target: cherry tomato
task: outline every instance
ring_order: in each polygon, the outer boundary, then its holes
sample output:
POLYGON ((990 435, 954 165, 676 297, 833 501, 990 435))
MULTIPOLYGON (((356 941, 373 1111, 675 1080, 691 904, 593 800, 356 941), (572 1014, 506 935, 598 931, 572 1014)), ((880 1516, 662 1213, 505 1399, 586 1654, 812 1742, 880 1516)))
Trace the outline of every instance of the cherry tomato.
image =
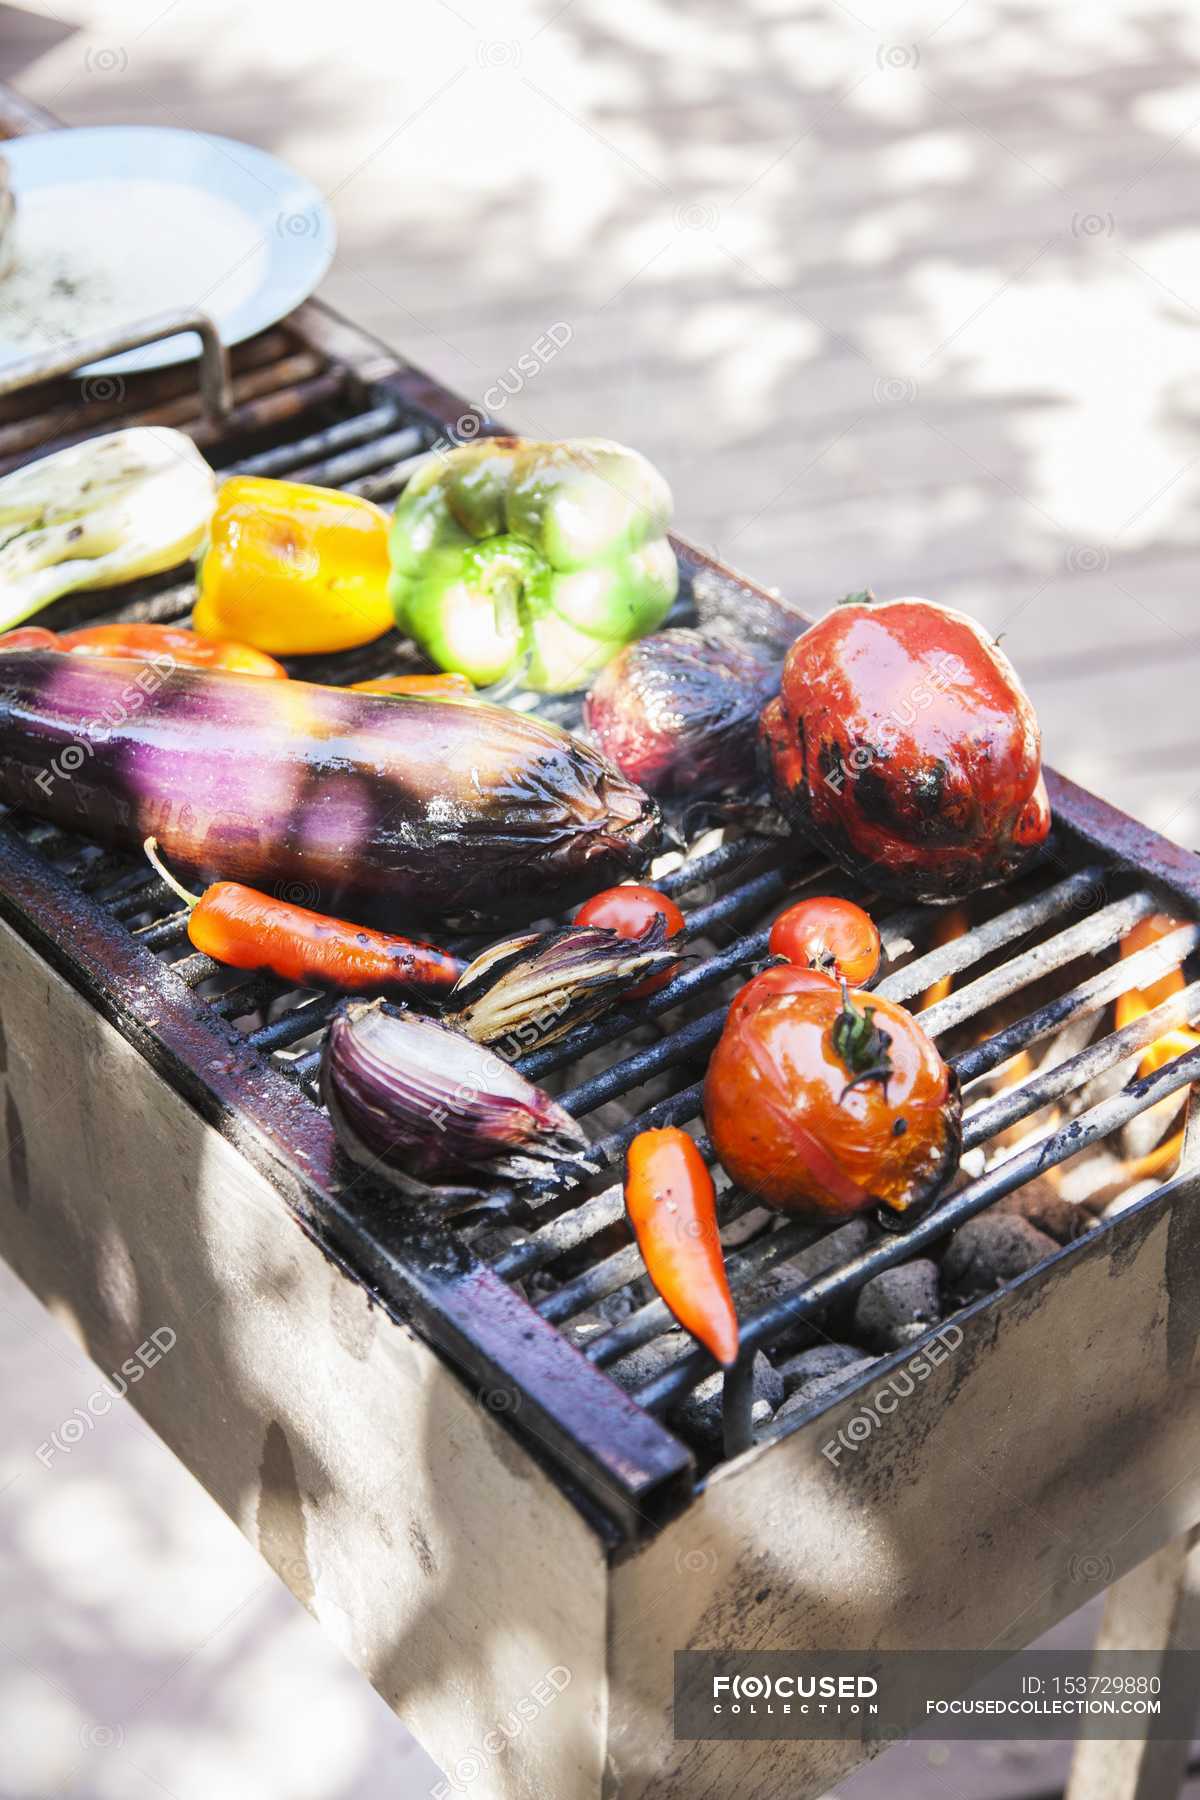
MULTIPOLYGON (((610 888, 587 900, 577 913, 574 922, 581 926, 595 926, 612 930, 625 939, 636 940, 649 930, 657 916, 663 917, 670 936, 683 931, 685 922, 681 911, 669 897, 648 886, 630 884, 610 888)), ((646 997, 666 987, 677 969, 670 968, 629 990, 629 998, 646 997)))
POLYGON ((858 987, 870 980, 878 970, 881 954, 880 934, 868 914, 853 902, 835 897, 810 897, 792 905, 775 920, 769 935, 769 951, 794 963, 835 975, 858 987))

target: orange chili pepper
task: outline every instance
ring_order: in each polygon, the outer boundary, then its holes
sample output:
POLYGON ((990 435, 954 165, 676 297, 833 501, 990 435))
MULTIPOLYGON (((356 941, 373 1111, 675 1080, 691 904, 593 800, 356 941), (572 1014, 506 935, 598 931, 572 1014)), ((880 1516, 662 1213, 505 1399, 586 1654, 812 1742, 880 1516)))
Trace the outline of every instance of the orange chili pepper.
POLYGON ((107 623, 59 634, 53 647, 82 654, 107 657, 145 659, 154 656, 168 656, 185 665, 278 679, 289 679, 286 669, 273 658, 258 650, 239 643, 207 639, 184 627, 156 624, 107 623))
POLYGON ((146 854, 159 875, 189 907, 188 936, 194 947, 226 966, 253 971, 268 971, 292 985, 385 995, 446 992, 453 988, 465 966, 460 959, 434 945, 372 930, 295 905, 235 882, 216 882, 201 895, 191 894, 162 866, 154 837, 145 841, 146 854))
POLYGON ((10 651, 60 648, 58 640, 54 633, 43 627, 28 626, 20 627, 0 635, 0 650, 10 651))
POLYGON ((651 1282, 675 1318, 726 1368, 736 1361, 739 1335, 737 1318, 727 1279, 718 1229, 714 1183, 694 1141, 678 1127, 640 1132, 627 1148, 625 1202, 651 1282))
POLYGON ((395 694, 452 698, 461 698, 474 695, 476 691, 472 682, 463 673, 445 672, 438 674, 416 674, 377 678, 352 684, 352 691, 386 695, 395 694))

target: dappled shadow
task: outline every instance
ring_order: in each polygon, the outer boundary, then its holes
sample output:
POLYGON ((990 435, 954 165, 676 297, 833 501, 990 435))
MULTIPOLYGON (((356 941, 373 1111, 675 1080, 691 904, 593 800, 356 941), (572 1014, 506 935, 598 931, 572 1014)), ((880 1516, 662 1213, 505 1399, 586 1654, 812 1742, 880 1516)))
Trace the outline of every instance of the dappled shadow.
MULTIPOLYGON (((571 325, 571 342, 513 401, 505 423, 546 434, 600 432, 638 443, 672 478, 682 531, 818 611, 847 589, 924 593, 968 608, 999 634, 1032 685, 1053 760, 1185 843, 1196 826, 1196 748, 1187 718, 1199 633, 1193 615, 1200 396, 1200 231, 1193 219, 1200 24, 1183 6, 1055 9, 1003 0, 924 6, 895 43, 845 9, 755 1, 621 9, 590 0, 475 23, 433 1, 421 10, 353 7, 286 27, 272 9, 224 34, 183 6, 119 43, 96 12, 73 35, 41 18, 14 37, 0 14, 3 66, 72 123, 136 122, 198 127, 249 139, 292 159, 328 193, 342 236, 328 297, 475 401, 555 319, 571 325)), ((453 1674, 456 1659, 429 1646, 425 1620, 456 1616, 466 1576, 451 1564, 432 1576, 428 1603, 377 1673, 393 1703, 453 1674)), ((216 1318, 211 1379, 239 1410, 239 1366, 216 1318)), ((226 1498, 239 1518, 253 1515, 259 1495, 250 1481, 226 1498)), ((437 1475, 445 1449, 432 1427, 420 1454, 437 1475)))

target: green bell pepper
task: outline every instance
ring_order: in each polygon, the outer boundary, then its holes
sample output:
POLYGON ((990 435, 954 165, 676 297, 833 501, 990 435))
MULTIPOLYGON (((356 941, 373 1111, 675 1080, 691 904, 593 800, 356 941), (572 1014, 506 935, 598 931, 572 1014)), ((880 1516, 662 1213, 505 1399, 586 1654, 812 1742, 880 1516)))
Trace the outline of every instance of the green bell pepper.
POLYGON ((391 534, 391 597, 398 626, 417 641, 436 664, 486 686, 527 664, 526 683, 537 692, 567 692, 585 685, 625 644, 656 629, 670 610, 678 589, 678 567, 667 536, 672 496, 665 480, 641 454, 605 439, 544 442, 486 437, 437 456, 415 474, 396 507, 391 534))

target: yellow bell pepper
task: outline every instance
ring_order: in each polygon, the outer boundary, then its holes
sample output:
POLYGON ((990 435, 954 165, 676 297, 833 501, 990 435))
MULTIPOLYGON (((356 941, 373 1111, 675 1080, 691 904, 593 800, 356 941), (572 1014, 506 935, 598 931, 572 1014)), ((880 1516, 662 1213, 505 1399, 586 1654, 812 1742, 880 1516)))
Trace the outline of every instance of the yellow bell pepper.
POLYGON ((198 565, 194 630, 206 637, 233 639, 273 654, 317 654, 352 648, 370 642, 392 628, 395 619, 389 597, 388 516, 377 506, 363 498, 320 487, 278 480, 234 475, 220 488, 208 538, 198 565))

